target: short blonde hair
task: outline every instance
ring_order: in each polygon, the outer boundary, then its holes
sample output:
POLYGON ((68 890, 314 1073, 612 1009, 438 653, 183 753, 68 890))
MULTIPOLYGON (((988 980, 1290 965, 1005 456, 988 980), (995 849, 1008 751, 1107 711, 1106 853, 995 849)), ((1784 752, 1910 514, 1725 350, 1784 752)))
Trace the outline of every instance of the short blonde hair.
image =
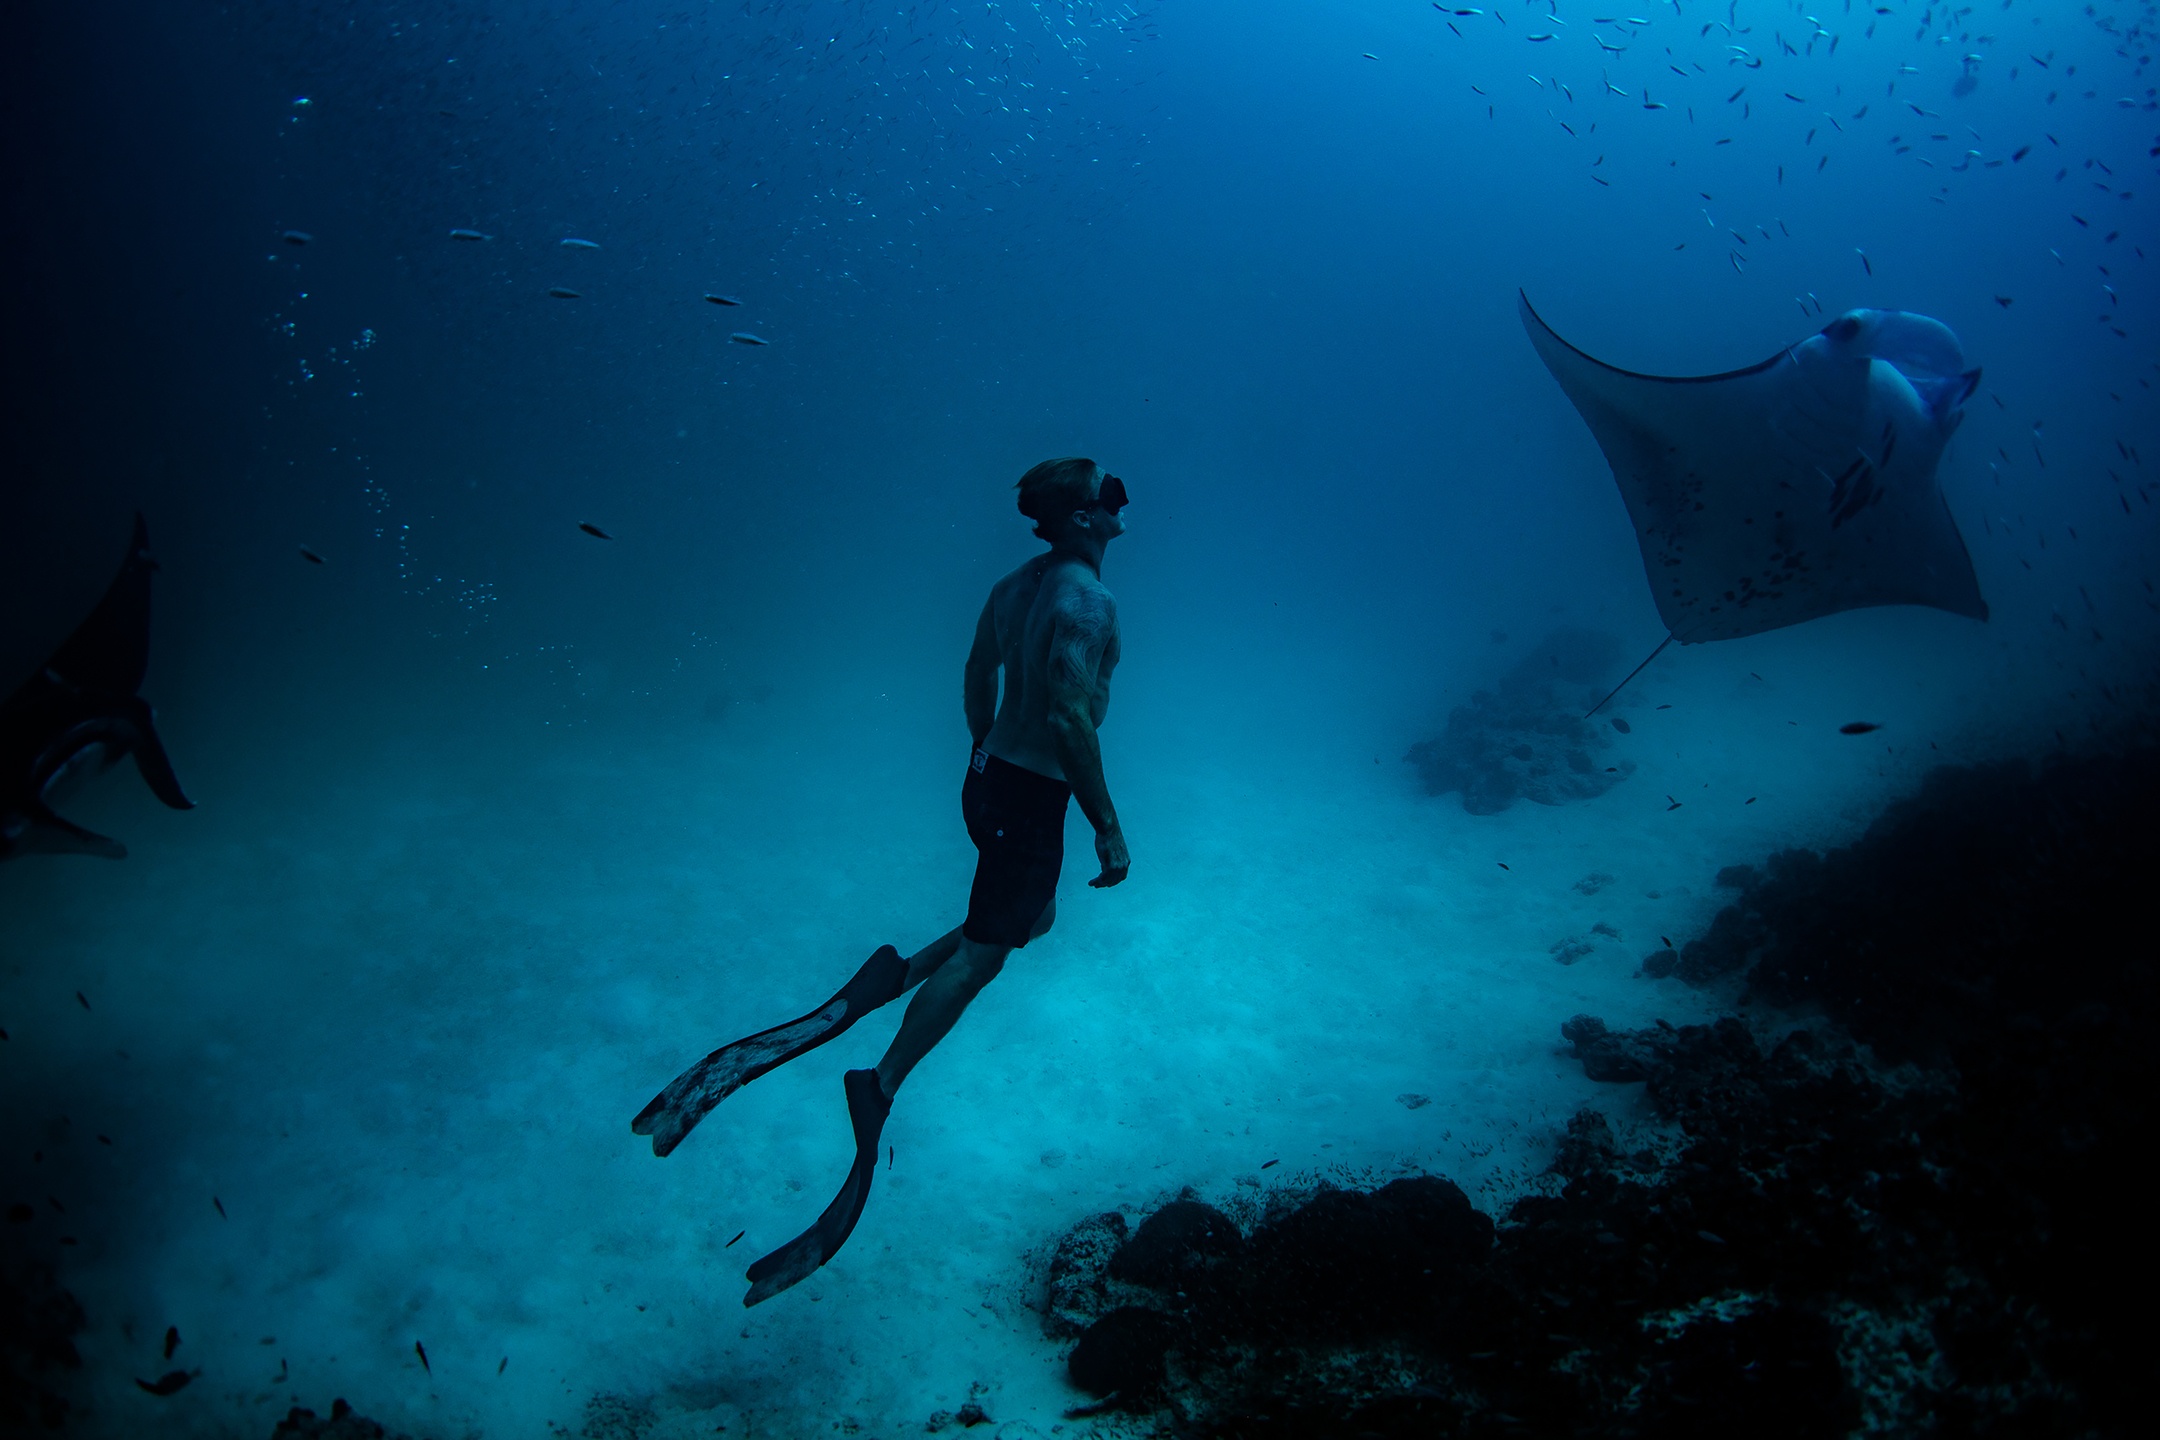
POLYGON ((1067 515, 1086 507, 1096 496, 1102 470, 1091 458, 1066 457, 1043 461, 1026 472, 1017 483, 1019 511, 1036 522, 1033 533, 1040 538, 1054 541, 1061 532, 1067 515))

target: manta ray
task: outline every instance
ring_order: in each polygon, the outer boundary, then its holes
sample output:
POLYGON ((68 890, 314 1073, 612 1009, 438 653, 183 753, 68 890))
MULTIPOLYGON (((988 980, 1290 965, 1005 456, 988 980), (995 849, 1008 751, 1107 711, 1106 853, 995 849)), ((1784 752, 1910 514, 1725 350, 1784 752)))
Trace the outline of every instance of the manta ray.
POLYGON ((150 555, 146 523, 138 513, 127 555, 101 601, 42 667, 0 705, 0 861, 30 852, 77 853, 122 859, 127 852, 121 842, 72 824, 51 809, 51 799, 85 773, 108 769, 129 753, 155 796, 174 809, 192 809, 156 732, 150 707, 137 693, 148 665, 151 575, 157 564, 150 555))
POLYGON ((1519 293, 1519 312, 1534 348, 1588 425, 1610 465, 1635 529, 1656 606, 1672 640, 1685 644, 1743 637, 1856 607, 1919 604, 1984 621, 1988 615, 1967 549, 1936 480, 1937 465, 1982 372, 1967 367, 1956 335, 1939 321, 1910 312, 1856 309, 1756 365, 1720 374, 1682 378, 1639 374, 1603 363, 1561 339, 1519 293))

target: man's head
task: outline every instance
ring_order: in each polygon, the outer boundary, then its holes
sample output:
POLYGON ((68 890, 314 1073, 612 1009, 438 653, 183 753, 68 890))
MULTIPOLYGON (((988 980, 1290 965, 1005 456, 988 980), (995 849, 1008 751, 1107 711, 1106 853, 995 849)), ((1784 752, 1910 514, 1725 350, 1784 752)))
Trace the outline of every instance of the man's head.
POLYGON ((1017 483, 1019 512, 1035 521, 1034 534, 1052 543, 1084 533, 1105 541, 1123 532, 1123 520, 1119 513, 1126 501, 1122 481, 1106 475, 1095 461, 1077 456, 1045 461, 1031 468, 1017 483))

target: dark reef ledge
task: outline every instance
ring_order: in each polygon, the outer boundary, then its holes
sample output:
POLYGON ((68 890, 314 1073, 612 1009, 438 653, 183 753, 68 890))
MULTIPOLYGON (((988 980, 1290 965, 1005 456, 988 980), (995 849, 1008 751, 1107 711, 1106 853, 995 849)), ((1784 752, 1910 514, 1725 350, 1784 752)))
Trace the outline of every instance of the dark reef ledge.
POLYGON ((1159 1433, 1188 1437, 1719 1436, 2108 1436, 2150 1433, 2156 1291, 2150 1182, 2136 1179, 2153 1151, 2156 901, 2160 892, 2160 750, 2118 756, 1937 771, 1851 845, 1822 855, 1792 850, 1719 877, 1739 894, 1703 936, 1649 969, 1734 989, 1746 1019, 1618 1033, 1583 1015, 1562 1027, 1592 1079, 1641 1084, 1673 1143, 1624 1155, 1599 1111, 1575 1115, 1553 1163, 1564 1189, 1518 1200, 1497 1227, 1437 1176, 1281 1201, 1250 1233, 1190 1196, 1161 1207, 1128 1235, 1122 1215, 1095 1217, 1068 1234, 1051 1262, 1046 1310, 1053 1332, 1079 1335, 1068 1365, 1074 1382, 1159 1433))

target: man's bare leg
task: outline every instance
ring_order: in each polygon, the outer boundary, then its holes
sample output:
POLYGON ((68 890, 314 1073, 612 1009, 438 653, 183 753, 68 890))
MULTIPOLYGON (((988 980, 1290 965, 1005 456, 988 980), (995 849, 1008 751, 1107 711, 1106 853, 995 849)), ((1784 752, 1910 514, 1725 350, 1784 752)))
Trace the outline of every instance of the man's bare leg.
MULTIPOLYGON (((876 1068, 884 1095, 891 1097, 912 1070, 951 1029, 979 991, 998 975, 1012 947, 968 941, 957 929, 931 943, 909 960, 909 983, 916 983, 919 964, 936 953, 938 957, 906 1012, 900 1029, 876 1068)), ((1030 939, 1039 938, 1055 920, 1054 897, 1031 930, 1030 939)))
POLYGON ((962 939, 961 928, 956 926, 908 957, 908 970, 902 993, 927 980, 957 952, 962 939))
POLYGON ((883 1092, 890 1098, 919 1061, 948 1033, 977 993, 998 974, 1011 947, 979 943, 962 937, 956 953, 927 980, 910 1003, 898 1033, 876 1067, 883 1092))

